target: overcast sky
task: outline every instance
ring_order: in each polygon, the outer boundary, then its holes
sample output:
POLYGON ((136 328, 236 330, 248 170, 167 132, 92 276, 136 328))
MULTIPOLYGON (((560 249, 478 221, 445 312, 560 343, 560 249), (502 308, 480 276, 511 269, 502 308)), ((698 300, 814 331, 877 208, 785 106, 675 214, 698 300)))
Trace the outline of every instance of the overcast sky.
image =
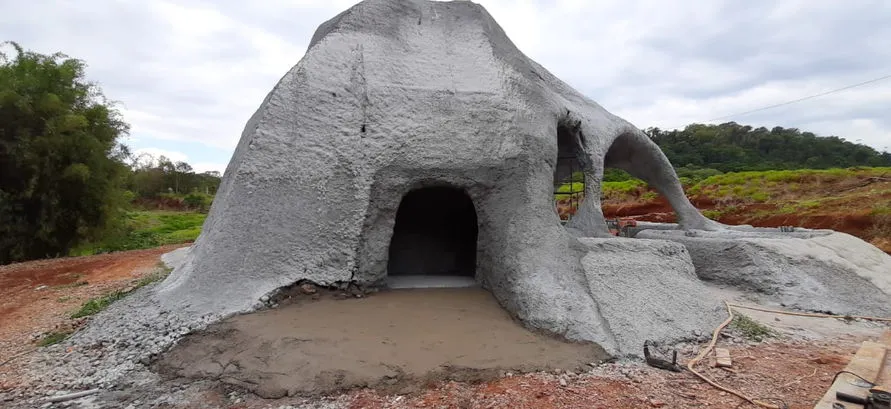
MULTIPOLYGON (((785 0, 481 0, 483 4, 522 51, 605 108, 641 127, 678 128, 692 122, 703 122, 859 83, 891 74, 891 0, 785 0)), ((320 24, 356 2, 340 0, 280 0, 246 1, 0 0, 0 40, 14 40, 25 48, 44 53, 60 51, 87 62, 89 79, 99 82, 108 98, 117 100, 132 130, 126 143, 135 149, 190 162, 198 171, 224 170, 247 120, 281 76, 302 57, 313 31, 320 24)), ((891 151, 891 81, 887 80, 754 114, 721 118, 758 126, 796 127, 822 135, 835 135, 891 151)))

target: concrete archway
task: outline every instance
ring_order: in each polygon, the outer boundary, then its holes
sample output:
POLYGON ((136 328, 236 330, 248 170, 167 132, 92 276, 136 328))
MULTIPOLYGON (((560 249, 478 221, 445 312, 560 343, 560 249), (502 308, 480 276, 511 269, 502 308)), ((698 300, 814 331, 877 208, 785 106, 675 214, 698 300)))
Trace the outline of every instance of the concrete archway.
POLYGON ((411 191, 404 196, 397 211, 393 235, 390 243, 387 270, 390 276, 421 275, 474 277, 476 272, 476 259, 478 228, 476 211, 472 200, 463 190, 451 187, 428 187, 411 191))

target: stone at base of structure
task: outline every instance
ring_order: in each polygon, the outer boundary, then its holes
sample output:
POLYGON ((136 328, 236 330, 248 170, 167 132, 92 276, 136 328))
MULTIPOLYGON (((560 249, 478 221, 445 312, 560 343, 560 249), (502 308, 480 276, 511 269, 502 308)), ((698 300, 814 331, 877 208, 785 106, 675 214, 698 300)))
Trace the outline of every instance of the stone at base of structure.
POLYGON ((682 244, 688 249, 699 278, 716 284, 730 286, 754 295, 763 301, 777 303, 796 309, 855 315, 888 315, 891 311, 891 256, 862 240, 850 235, 829 230, 796 229, 792 232, 781 232, 777 229, 736 227, 730 230, 713 232, 699 231, 661 230, 656 229, 640 231, 635 237, 641 238, 671 240, 682 244))
POLYGON ((708 333, 725 318, 722 302, 696 276, 690 256, 683 245, 665 240, 590 238, 580 239, 591 251, 583 257, 582 262, 592 295, 598 302, 600 313, 613 334, 615 345, 604 345, 604 350, 640 356, 645 340, 673 343, 682 340, 696 338, 708 333))

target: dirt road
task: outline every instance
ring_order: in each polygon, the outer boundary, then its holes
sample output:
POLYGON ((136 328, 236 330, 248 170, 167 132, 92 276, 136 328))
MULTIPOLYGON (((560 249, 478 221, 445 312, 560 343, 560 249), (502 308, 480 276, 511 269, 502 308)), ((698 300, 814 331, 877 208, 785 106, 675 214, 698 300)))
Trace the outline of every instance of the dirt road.
MULTIPOLYGON (((160 255, 182 246, 176 245, 157 248, 92 256, 43 260, 0 266, 0 353, 1 361, 36 348, 35 341, 43 334, 54 331, 68 331, 80 323, 69 318, 70 314, 90 299, 112 291, 126 288, 143 276, 152 272, 158 267, 160 255)), ((15 361, 0 367, 0 388, 17 384, 16 376, 7 376, 15 372, 15 361)))

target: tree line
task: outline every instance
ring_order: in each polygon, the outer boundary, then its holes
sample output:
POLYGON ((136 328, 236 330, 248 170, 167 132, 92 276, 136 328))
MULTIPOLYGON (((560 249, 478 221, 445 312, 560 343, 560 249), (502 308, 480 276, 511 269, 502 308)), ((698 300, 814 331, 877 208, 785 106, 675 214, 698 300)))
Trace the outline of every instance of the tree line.
POLYGON ((676 168, 709 168, 726 172, 794 169, 813 169, 844 168, 856 166, 891 166, 891 153, 878 151, 866 145, 850 142, 836 136, 821 137, 809 132, 803 132, 796 128, 775 127, 771 129, 741 125, 734 122, 730 122, 717 125, 691 124, 680 130, 662 130, 656 127, 644 130, 662 150, 676 168))
MULTIPOLYGON (((181 200, 189 207, 206 210, 220 183, 219 172, 196 173, 188 163, 134 154, 120 140, 129 133, 129 127, 114 103, 106 99, 99 87, 85 78, 85 62, 60 53, 45 55, 25 50, 17 44, 9 42, 16 55, 6 55, 0 49, 0 264, 33 259, 65 255, 78 244, 98 239, 113 232, 119 232, 127 211, 134 202, 163 198, 181 200)), ((891 154, 833 136, 821 137, 792 128, 755 128, 731 122, 719 125, 692 124, 681 130, 646 129, 646 133, 661 147, 682 177, 701 177, 716 173, 749 170, 866 166, 891 166, 891 154)), ((606 180, 619 180, 630 176, 612 170, 604 175, 606 180)))
POLYGON ((126 159, 130 172, 126 181, 125 186, 135 197, 149 199, 157 198, 166 194, 181 195, 179 194, 199 193, 211 196, 215 194, 221 180, 221 174, 217 171, 195 172, 191 165, 183 161, 173 161, 163 155, 156 157, 149 154, 127 154, 126 159))
MULTIPOLYGON (((138 160, 120 140, 129 133, 129 127, 113 102, 107 100, 98 86, 85 78, 85 62, 59 53, 47 55, 25 50, 17 43, 7 42, 16 55, 8 55, 0 50, 0 264, 25 260, 65 255, 78 243, 99 238, 120 226, 131 201, 138 197, 150 198, 165 194, 198 192, 209 197, 219 184, 219 175, 213 172, 196 174, 187 163, 173 163, 165 158, 138 160)), ((203 207, 209 199, 199 197, 193 202, 203 207)))

